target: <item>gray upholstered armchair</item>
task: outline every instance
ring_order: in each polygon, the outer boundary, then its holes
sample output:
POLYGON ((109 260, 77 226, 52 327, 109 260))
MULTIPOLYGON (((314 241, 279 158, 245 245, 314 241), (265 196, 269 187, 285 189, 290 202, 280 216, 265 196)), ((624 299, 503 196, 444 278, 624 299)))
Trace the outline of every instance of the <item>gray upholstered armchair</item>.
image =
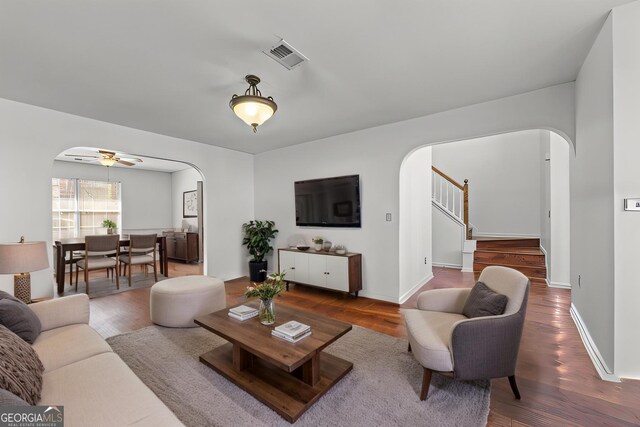
POLYGON ((420 400, 426 400, 433 372, 452 372, 455 379, 464 380, 486 379, 508 377, 516 399, 521 399, 515 380, 515 369, 527 304, 529 285, 529 279, 518 271, 505 267, 491 266, 485 268, 478 279, 495 292, 508 296, 508 302, 502 315, 468 318, 461 313, 471 290, 467 288, 436 289, 423 292, 418 296, 417 309, 403 310, 409 341, 409 349, 424 369, 420 400))

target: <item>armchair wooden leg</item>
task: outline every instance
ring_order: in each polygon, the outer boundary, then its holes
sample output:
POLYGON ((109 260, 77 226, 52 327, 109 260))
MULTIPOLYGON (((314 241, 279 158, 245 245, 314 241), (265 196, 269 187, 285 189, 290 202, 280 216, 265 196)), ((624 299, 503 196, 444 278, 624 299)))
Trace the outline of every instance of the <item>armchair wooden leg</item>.
POLYGON ((407 351, 410 352, 411 352, 411 345, 409 341, 408 346, 408 347, 407 351))
POLYGON ((426 368, 424 368, 423 377, 422 388, 420 396, 420 400, 422 401, 426 400, 428 393, 430 385, 432 375, 432 371, 426 368))
POLYGON ((515 399, 520 400, 521 398, 516 382, 515 376, 513 375, 512 375, 508 377, 510 385, 515 397, 515 399))

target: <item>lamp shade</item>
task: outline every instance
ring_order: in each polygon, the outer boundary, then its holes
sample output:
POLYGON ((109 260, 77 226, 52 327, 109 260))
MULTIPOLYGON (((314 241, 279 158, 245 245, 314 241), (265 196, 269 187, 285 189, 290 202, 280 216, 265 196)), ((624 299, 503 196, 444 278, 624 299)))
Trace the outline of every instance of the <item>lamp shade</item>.
POLYGON ((273 102, 265 98, 251 95, 244 95, 236 97, 232 101, 232 107, 235 114, 244 121, 247 125, 256 127, 263 124, 266 121, 272 116, 277 108, 273 102))
POLYGON ((0 274, 11 274, 28 273, 45 269, 49 267, 48 257, 45 242, 27 242, 23 243, 10 243, 0 244, 0 274))
POLYGON ((259 126, 266 121, 273 116, 277 109, 277 105, 274 101, 272 97, 263 97, 257 86, 261 79, 254 75, 248 75, 244 78, 250 85, 243 96, 233 95, 229 105, 236 115, 247 124, 253 128, 254 134, 259 126))

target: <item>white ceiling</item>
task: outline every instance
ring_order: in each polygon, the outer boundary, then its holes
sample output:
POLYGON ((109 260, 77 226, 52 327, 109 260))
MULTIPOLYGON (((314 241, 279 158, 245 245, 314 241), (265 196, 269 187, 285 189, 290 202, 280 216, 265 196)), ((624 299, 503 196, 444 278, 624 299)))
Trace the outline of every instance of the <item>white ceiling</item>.
POLYGON ((0 97, 163 134, 253 153, 264 151, 511 95, 573 80, 609 9, 630 0, 376 0, 277 1, 145 0, 0 0, 0 97), (243 93, 247 86, 242 77, 251 72, 264 80, 258 87, 279 104, 277 114, 254 133, 227 107, 231 95, 243 93), (291 72, 260 52, 278 42, 282 36, 311 60, 291 72))
MULTIPOLYGON (((120 152, 116 152, 116 157, 123 158, 136 158, 143 161, 140 163, 136 163, 132 166, 121 165, 117 163, 110 167, 114 167, 127 169, 146 170, 165 172, 175 172, 191 168, 192 166, 181 162, 156 158, 152 158, 120 152)), ((93 165, 103 167, 99 162, 99 159, 94 159, 83 157, 74 157, 77 156, 99 156, 98 150, 115 151, 108 148, 86 147, 76 147, 63 151, 54 160, 93 165)))

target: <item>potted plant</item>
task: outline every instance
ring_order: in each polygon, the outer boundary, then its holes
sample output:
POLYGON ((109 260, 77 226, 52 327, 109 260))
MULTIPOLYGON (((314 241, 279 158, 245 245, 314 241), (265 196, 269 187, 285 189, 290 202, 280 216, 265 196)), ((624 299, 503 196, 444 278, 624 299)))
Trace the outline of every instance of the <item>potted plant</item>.
POLYGON ((252 257, 249 263, 250 271, 250 280, 256 282, 262 282, 266 279, 267 264, 267 260, 264 259, 268 252, 274 248, 270 245, 270 240, 274 238, 278 232, 274 227, 276 222, 267 220, 263 221, 253 220, 242 225, 244 236, 242 244, 247 246, 249 253, 252 257))
POLYGON ((115 222, 110 220, 111 219, 106 219, 102 222, 102 226, 107 229, 107 234, 114 234, 114 232, 117 227, 116 223, 115 222))
POLYGON ((324 239, 323 238, 319 236, 316 236, 311 239, 314 244, 314 249, 317 251, 319 251, 323 249, 323 243, 324 239))

